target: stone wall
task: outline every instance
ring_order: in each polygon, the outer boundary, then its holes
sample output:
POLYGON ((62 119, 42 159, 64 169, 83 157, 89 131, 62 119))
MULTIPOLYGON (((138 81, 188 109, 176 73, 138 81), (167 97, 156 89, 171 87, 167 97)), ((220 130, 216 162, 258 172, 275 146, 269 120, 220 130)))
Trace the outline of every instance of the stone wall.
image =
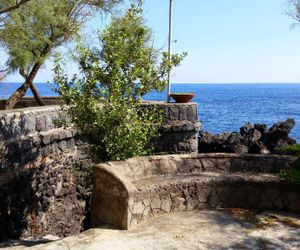
POLYGON ((87 203, 84 190, 79 191, 78 177, 74 167, 79 162, 78 145, 75 140, 76 131, 71 127, 69 117, 57 106, 38 108, 28 108, 11 111, 0 111, 1 162, 0 171, 0 240, 7 237, 14 238, 52 234, 60 236, 67 236, 79 232, 83 229, 87 203))
MULTIPOLYGON (((198 137, 202 126, 198 119, 198 111, 196 103, 183 103, 179 104, 175 103, 155 102, 145 102, 141 106, 144 108, 151 108, 154 106, 158 106, 163 112, 163 125, 160 131, 161 136, 153 140, 155 147, 155 153, 185 153, 198 152, 198 137)), ((14 136, 22 135, 26 135, 31 132, 32 126, 42 126, 36 128, 40 132, 49 130, 43 126, 48 126, 50 128, 58 124, 66 119, 66 125, 70 126, 70 119, 66 118, 66 114, 58 109, 60 109, 59 107, 53 104, 62 104, 62 101, 56 97, 44 97, 46 104, 53 105, 45 109, 48 111, 42 111, 46 108, 32 107, 38 105, 32 97, 26 97, 17 103, 17 108, 26 107, 31 107, 31 109, 20 109, 18 110, 22 113, 20 119, 17 124, 14 125, 15 130, 9 128, 6 132, 10 133, 14 136), (32 110, 34 113, 38 113, 39 108, 41 111, 36 123, 33 120, 35 115, 25 115, 32 110), (26 116, 28 121, 24 121, 26 116)), ((1 111, 0 115, 5 113, 9 116, 14 114, 14 111, 1 111)), ((0 111, 5 102, 0 100, 0 111)), ((4 122, 4 124, 9 125, 9 123, 4 122)))
MULTIPOLYGON (((84 146, 72 124, 69 116, 58 106, 41 107, 17 109, 10 111, 0 111, 0 201, 0 238, 11 237, 15 238, 31 236, 39 236, 50 234, 61 236, 66 236, 80 232, 84 227, 87 220, 86 216, 89 208, 90 193, 80 181, 75 166, 86 168, 89 163, 82 150, 84 146)), ((161 132, 161 137, 155 139, 157 152, 186 152, 197 151, 197 140, 200 124, 197 120, 197 104, 172 104, 154 103, 162 107, 164 114, 164 122, 161 132)), ((145 103, 144 107, 151 108, 152 103, 145 103)))
POLYGON ((74 136, 76 135, 76 131, 72 127, 70 119, 66 114, 59 106, 47 106, 49 107, 37 108, 28 108, 11 111, 0 111, 0 129, 2 137, 2 141, 6 146, 6 154, 9 161, 14 163, 17 165, 21 165, 39 156, 47 156, 58 151, 63 151, 69 148, 73 148, 75 144, 74 136))
POLYGON ((150 108, 154 105, 158 105, 162 109, 163 113, 163 124, 161 130, 160 129, 161 136, 154 140, 155 148, 155 153, 185 153, 198 152, 198 135, 201 128, 201 124, 198 120, 198 111, 196 103, 179 103, 149 102, 145 102, 141 105, 145 108, 150 108))
POLYGON ((280 170, 292 168, 299 160, 297 156, 275 156, 223 154, 194 154, 192 155, 173 155, 135 158, 124 161, 98 165, 94 171, 94 185, 91 214, 92 223, 95 227, 105 223, 127 229, 151 217, 165 213, 191 210, 196 209, 236 208, 291 211, 300 213, 300 185, 291 183, 281 178, 277 175, 280 170))

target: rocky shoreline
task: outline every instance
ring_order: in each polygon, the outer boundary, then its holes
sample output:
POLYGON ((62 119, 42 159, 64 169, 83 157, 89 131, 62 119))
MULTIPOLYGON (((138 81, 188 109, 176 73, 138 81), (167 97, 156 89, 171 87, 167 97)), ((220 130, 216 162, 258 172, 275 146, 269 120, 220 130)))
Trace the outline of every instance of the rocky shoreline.
POLYGON ((272 126, 269 129, 266 124, 252 124, 248 123, 240 128, 240 132, 227 132, 220 134, 214 135, 208 132, 203 131, 199 133, 199 143, 198 147, 199 153, 211 153, 215 152, 232 153, 239 153, 237 154, 246 153, 261 154, 280 153, 277 148, 284 146, 288 146, 296 144, 297 142, 294 138, 288 137, 291 131, 295 125, 295 119, 290 118, 285 121, 276 123, 272 126))

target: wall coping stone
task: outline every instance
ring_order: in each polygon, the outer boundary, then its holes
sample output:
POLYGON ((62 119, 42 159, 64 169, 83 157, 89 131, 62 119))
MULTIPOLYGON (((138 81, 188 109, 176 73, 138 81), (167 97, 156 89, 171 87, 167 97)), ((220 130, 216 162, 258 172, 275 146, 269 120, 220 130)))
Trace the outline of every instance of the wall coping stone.
POLYGON ((59 105, 51 105, 47 106, 31 107, 18 108, 16 109, 6 110, 0 110, 0 117, 1 115, 10 114, 15 114, 20 113, 24 114, 36 112, 52 111, 55 110, 61 110, 61 106, 59 105))

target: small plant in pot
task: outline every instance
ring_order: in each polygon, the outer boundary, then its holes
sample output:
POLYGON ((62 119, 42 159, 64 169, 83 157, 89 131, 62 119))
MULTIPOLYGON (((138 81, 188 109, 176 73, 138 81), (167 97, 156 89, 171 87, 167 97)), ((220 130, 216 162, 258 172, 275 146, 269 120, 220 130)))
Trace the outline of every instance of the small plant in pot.
POLYGON ((171 93, 171 97, 177 102, 175 103, 185 103, 189 102, 194 98, 195 94, 196 93, 171 93))

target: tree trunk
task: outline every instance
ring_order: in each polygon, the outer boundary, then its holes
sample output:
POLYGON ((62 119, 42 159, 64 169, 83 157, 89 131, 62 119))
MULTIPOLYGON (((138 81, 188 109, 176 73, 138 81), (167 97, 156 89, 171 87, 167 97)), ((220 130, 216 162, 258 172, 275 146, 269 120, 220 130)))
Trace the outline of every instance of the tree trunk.
POLYGON ((21 87, 18 88, 9 98, 6 102, 5 105, 5 109, 10 109, 14 108, 14 107, 21 98, 25 95, 28 88, 32 86, 33 85, 33 81, 37 73, 41 66, 41 63, 35 63, 30 73, 21 87))
POLYGON ((37 103, 41 106, 45 106, 46 104, 43 100, 34 84, 32 83, 30 86, 30 88, 32 92, 37 103))

